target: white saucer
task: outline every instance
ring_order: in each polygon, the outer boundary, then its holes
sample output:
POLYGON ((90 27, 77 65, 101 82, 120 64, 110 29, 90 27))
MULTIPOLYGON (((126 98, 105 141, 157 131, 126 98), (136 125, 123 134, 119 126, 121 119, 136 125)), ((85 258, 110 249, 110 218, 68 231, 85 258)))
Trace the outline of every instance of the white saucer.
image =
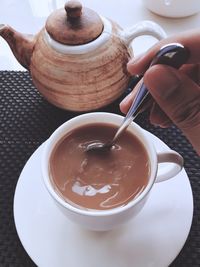
MULTIPOLYGON (((182 248, 190 231, 193 213, 193 198, 190 184, 185 169, 173 179, 155 185, 145 207, 139 215, 131 221, 120 228, 109 232, 91 232, 83 229, 69 221, 57 208, 45 188, 42 179, 40 170, 41 156, 43 145, 41 145, 31 157, 25 166, 19 178, 15 193, 14 202, 14 215, 16 227, 19 237, 25 249, 33 261, 40 267, 135 267, 166 267, 174 260, 182 248)), ((166 145, 153 135, 150 135, 158 150, 166 149, 166 145)))

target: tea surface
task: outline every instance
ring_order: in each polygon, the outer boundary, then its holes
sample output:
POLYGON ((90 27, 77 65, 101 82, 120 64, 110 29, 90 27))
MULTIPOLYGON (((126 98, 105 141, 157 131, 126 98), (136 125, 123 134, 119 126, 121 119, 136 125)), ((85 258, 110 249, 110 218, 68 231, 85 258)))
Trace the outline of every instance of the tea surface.
POLYGON ((126 205, 130 200, 135 198, 143 191, 147 184, 150 170, 150 166, 147 153, 142 143, 131 133, 127 131, 120 137, 116 144, 110 151, 101 153, 97 152, 85 152, 87 145, 93 142, 105 142, 111 139, 116 131, 116 127, 112 125, 99 124, 91 124, 75 129, 65 136, 62 139, 56 146, 53 151, 50 160, 50 171, 52 182, 58 193, 68 202, 76 206, 86 209, 104 210, 126 205))

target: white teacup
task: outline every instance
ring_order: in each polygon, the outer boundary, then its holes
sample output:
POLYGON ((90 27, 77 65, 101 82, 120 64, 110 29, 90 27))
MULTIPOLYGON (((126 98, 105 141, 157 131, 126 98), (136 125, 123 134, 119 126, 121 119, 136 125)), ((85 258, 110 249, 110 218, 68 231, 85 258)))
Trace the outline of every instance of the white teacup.
POLYGON ((70 131, 86 124, 103 123, 111 124, 119 126, 123 120, 122 116, 114 114, 101 112, 95 112, 78 116, 66 122, 55 131, 46 142, 42 159, 42 173, 44 182, 48 191, 55 202, 65 215, 68 218, 79 225, 91 230, 104 231, 114 228, 126 222, 137 214, 141 210, 148 198, 154 183, 166 180, 173 177, 180 172, 183 166, 183 158, 176 152, 172 150, 167 150, 161 153, 156 151, 149 137, 142 128, 135 123, 133 123, 129 126, 128 130, 136 136, 143 144, 146 149, 149 158, 151 171, 149 177, 148 183, 146 187, 139 196, 132 200, 126 205, 107 210, 88 210, 79 208, 68 203, 57 193, 51 181, 49 169, 50 156, 58 141, 70 131), (157 175, 159 164, 165 162, 174 163, 176 164, 169 164, 169 167, 165 168, 161 173, 157 175))
POLYGON ((200 4, 199 0, 142 0, 144 4, 148 9, 157 14, 163 16, 167 17, 171 17, 176 18, 189 16, 198 13, 200 10, 200 4))

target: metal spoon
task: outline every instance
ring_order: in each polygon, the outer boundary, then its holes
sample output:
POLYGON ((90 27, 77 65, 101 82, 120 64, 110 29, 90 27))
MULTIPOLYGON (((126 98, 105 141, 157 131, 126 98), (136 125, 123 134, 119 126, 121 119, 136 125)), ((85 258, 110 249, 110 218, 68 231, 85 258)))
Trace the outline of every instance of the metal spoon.
MULTIPOLYGON (((112 140, 109 141, 105 143, 99 142, 95 142, 88 145, 86 149, 87 152, 95 151, 104 152, 110 150, 116 141, 126 129, 142 110, 150 95, 148 90, 144 84, 143 82, 127 114, 122 123, 118 129, 112 140)), ((178 43, 172 43, 161 47, 161 48, 155 56, 152 61, 150 65, 151 66, 158 64, 163 64, 171 66, 178 69, 179 68, 188 60, 189 56, 189 50, 182 45, 178 43)))

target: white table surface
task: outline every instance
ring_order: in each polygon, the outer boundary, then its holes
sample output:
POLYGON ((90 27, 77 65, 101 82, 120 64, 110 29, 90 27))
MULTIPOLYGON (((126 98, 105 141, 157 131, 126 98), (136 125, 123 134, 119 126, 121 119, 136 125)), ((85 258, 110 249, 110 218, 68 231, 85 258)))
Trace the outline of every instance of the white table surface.
MULTIPOLYGON (((94 10, 103 16, 108 17, 115 21, 124 28, 128 27, 142 20, 151 20, 161 25, 168 35, 173 35, 182 31, 200 27, 200 13, 186 18, 178 19, 166 18, 153 14, 144 7, 141 0, 120 0, 116 1, 112 0, 105 1, 93 0, 81 0, 82 4, 94 10)), ((56 8, 64 6, 65 0, 19 0, 21 1, 13 0, 1 0, 0 17, 0 23, 8 24, 20 32, 35 34, 44 26, 47 16, 56 8)), ((0 70, 25 70, 17 61, 10 50, 6 42, 0 37, 0 70)), ((143 38, 138 38, 134 41, 133 46, 135 55, 143 52, 152 45, 156 41, 151 37, 141 37, 143 38)))

